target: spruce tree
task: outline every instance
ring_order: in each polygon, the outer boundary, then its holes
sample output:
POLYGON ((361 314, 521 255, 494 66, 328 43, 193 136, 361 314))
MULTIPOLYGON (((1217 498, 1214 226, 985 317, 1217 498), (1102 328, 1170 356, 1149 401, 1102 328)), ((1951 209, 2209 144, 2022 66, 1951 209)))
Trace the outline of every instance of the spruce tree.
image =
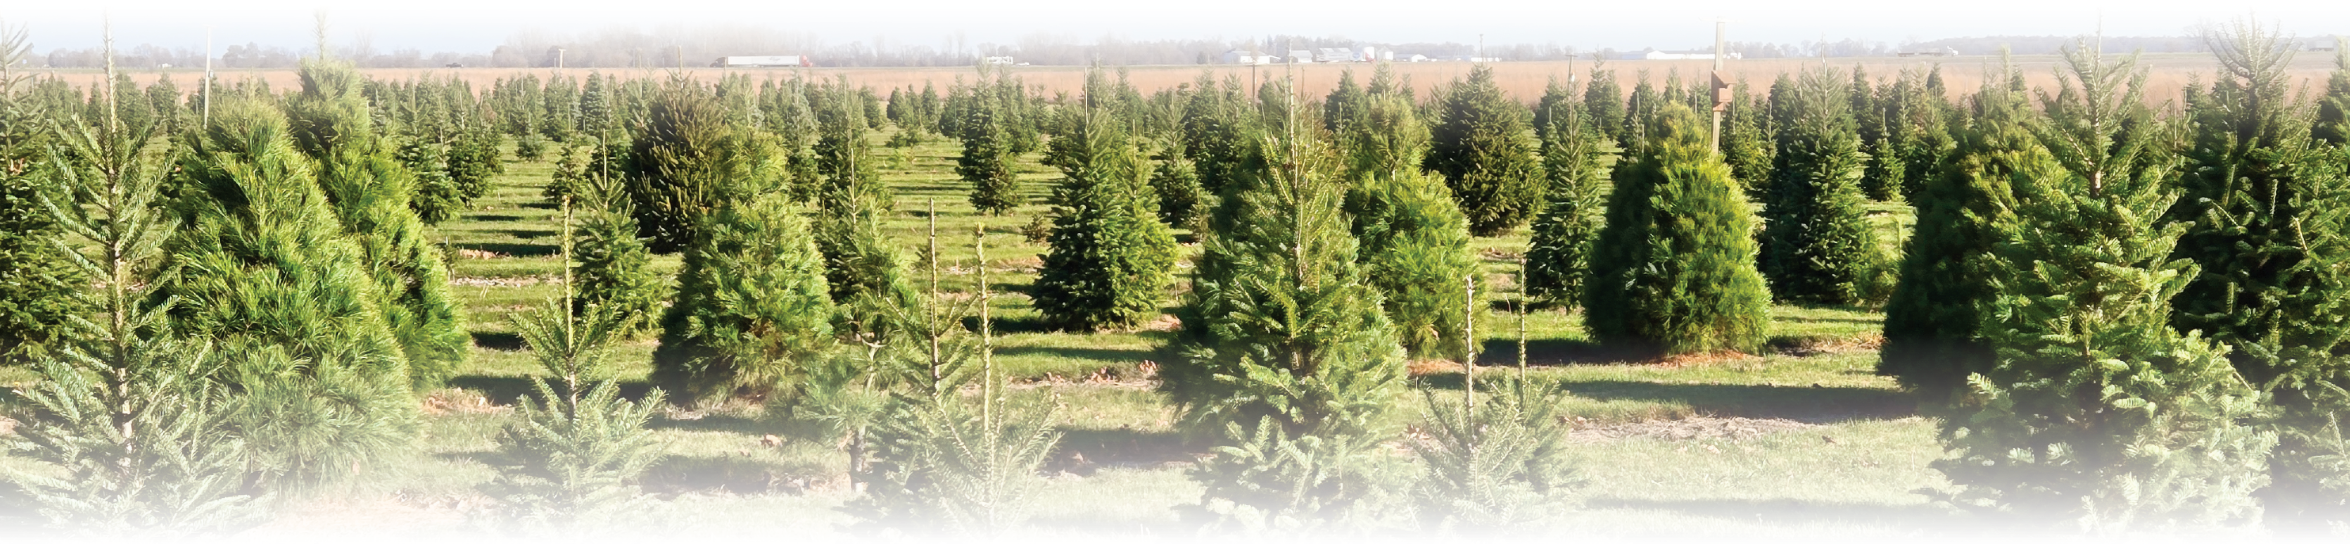
POLYGON ((1775 152, 1767 99, 1755 96, 1743 79, 1733 86, 1733 97, 1729 109, 1725 114, 1721 146, 1726 162, 1732 166, 1733 177, 1751 196, 1762 197, 1768 190, 1775 152))
POLYGON ((1966 377, 1985 370, 1994 356, 1980 329, 1985 307, 1994 295, 1992 250, 2010 236, 2001 227, 2013 206, 2008 181, 2038 144, 2027 128, 2033 114, 2024 94, 2009 88, 2007 79, 2013 75, 2010 68, 1987 74, 1983 86, 1972 98, 1971 123, 1959 131, 1956 146, 1942 166, 1916 192, 1917 222, 1906 246, 1897 284, 1885 308, 1884 341, 1877 370, 1918 393, 1930 403, 1945 403, 1966 392, 1966 377))
POLYGON ((344 237, 357 245, 366 275, 371 276, 383 300, 370 303, 398 340, 416 387, 431 386, 454 374, 469 352, 472 341, 465 328, 463 313, 450 293, 448 269, 442 251, 431 242, 421 219, 411 206, 414 175, 392 158, 389 140, 376 133, 365 97, 360 95, 361 77, 350 64, 327 60, 312 60, 301 68, 303 88, 286 102, 295 144, 316 163, 316 184, 332 207, 344 237))
POLYGON ((729 123, 730 113, 710 89, 682 79, 668 83, 653 96, 644 121, 631 141, 623 177, 629 182, 634 214, 652 252, 660 253, 679 252, 695 242, 702 218, 728 203, 745 201, 760 193, 782 187, 786 174, 778 138, 729 123))
POLYGON ((1587 115, 1581 102, 1554 79, 1545 95, 1542 111, 1536 116, 1545 122, 1541 129, 1544 172, 1547 186, 1546 206, 1533 223, 1530 245, 1526 257, 1526 289, 1528 296, 1555 304, 1574 305, 1582 295, 1593 241, 1601 227, 1604 198, 1603 146, 1607 138, 1587 115))
POLYGON ((1471 250, 1467 221, 1441 181, 1418 168, 1429 148, 1429 130, 1420 122, 1408 98, 1390 89, 1362 97, 1361 110, 1338 138, 1347 169, 1346 179, 1351 183, 1344 209, 1351 217, 1369 282, 1383 294, 1382 305, 1404 348, 1413 356, 1424 357, 1459 354, 1467 346, 1462 327, 1470 311, 1458 287, 1463 278, 1474 273, 1477 265, 1471 250))
POLYGON ((1069 112, 1071 130, 1052 139, 1048 154, 1066 177, 1055 191, 1052 236, 1031 296, 1048 326, 1077 332, 1130 327, 1156 318, 1170 284, 1178 250, 1170 230, 1156 219, 1149 208, 1146 164, 1115 111, 1099 107, 1080 112, 1069 112))
POLYGON ((625 337, 644 331, 653 326, 670 294, 667 280, 652 270, 651 255, 630 212, 624 191, 618 182, 597 175, 581 199, 573 201, 571 208, 579 221, 570 242, 575 264, 570 271, 574 283, 573 312, 585 318, 591 307, 605 308, 616 334, 625 337))
POLYGON ((1582 102, 1591 120, 1592 126, 1606 135, 1622 149, 1631 149, 1639 143, 1629 134, 1624 92, 1613 70, 1604 70, 1604 61, 1594 63, 1590 73, 1590 83, 1585 85, 1582 102))
POLYGON ((1339 518, 1374 491, 1369 466, 1378 445, 1394 435, 1393 410, 1404 376, 1402 351, 1380 307, 1379 294, 1366 281, 1340 201, 1335 167, 1328 151, 1299 138, 1293 121, 1286 140, 1268 142, 1257 154, 1280 162, 1248 173, 1217 209, 1183 314, 1182 363, 1163 370, 1163 385, 1182 408, 1182 428, 1192 435, 1215 438, 1217 457, 1191 472, 1206 488, 1200 505, 1185 510, 1211 524, 1256 528, 1309 526, 1339 518))
MULTIPOLYGON (((194 535, 236 530, 266 517, 266 500, 256 500, 242 491, 243 443, 219 434, 224 392, 211 379, 203 342, 180 336, 168 319, 174 301, 153 297, 169 270, 162 244, 174 237, 178 219, 160 209, 169 153, 153 149, 153 126, 126 126, 108 107, 93 122, 53 123, 52 133, 63 146, 48 153, 40 176, 54 176, 59 192, 39 198, 51 205, 55 223, 73 235, 78 259, 68 263, 93 283, 75 294, 77 309, 89 311, 49 358, 32 367, 38 380, 14 390, 8 416, 15 421, 15 453, 51 467, 49 472, 9 471, 8 476, 50 525, 71 532, 120 538, 194 535)), ((0 67, 12 66, 26 48, 23 29, 0 29, 0 67)), ((9 84, 0 107, 16 107, 13 74, 0 73, 0 84, 9 84)), ((5 135, 20 138, 19 126, 11 122, 5 135)))
POLYGON ((1868 286, 1878 267, 1879 254, 1874 229, 1866 215, 1861 183, 1867 157, 1862 152, 1846 88, 1834 70, 1822 68, 1804 71, 1784 97, 1774 94, 1780 118, 1773 177, 1764 201, 1765 224, 1761 265, 1774 295, 1782 301, 1836 305, 1860 304, 1870 299, 1868 286))
POLYGON ((1472 69, 1466 81, 1457 81, 1441 93, 1440 119, 1432 125, 1432 147, 1426 158, 1424 167, 1444 177, 1475 235, 1490 236, 1500 235, 1524 223, 1539 207, 1543 189, 1533 143, 1526 138, 1529 131, 1526 108, 1508 98, 1495 80, 1491 66, 1480 65, 1472 69))
POLYGON ((806 217, 782 195, 771 191, 748 202, 724 206, 711 214, 684 259, 674 303, 661 315, 660 347, 654 352, 652 381, 687 400, 713 396, 722 399, 738 387, 756 391, 790 386, 789 381, 805 370, 795 369, 799 362, 827 347, 833 336, 834 307, 827 286, 823 261, 806 217))
POLYGON ((2266 459, 2276 437, 2248 423, 2258 413, 2256 392, 2230 369, 2224 346, 2169 328, 2170 300, 2197 274, 2194 264, 2171 256, 2185 225, 2162 219, 2179 194, 2164 185, 2168 160, 2145 156, 2148 134, 2128 131, 2125 119, 2147 115, 2140 94, 2145 75, 2130 58, 2111 64, 2087 42, 2067 49, 2058 92, 2045 103, 2049 121, 2035 126, 2041 148, 2029 150, 2011 178, 2016 203, 2002 230, 2012 235, 1995 250, 1993 299, 1984 313, 1983 336, 1998 352, 1997 363, 1968 380, 1974 395, 1942 421, 1948 457, 1932 465, 1960 488, 1949 499, 1962 506, 1998 509, 2024 520, 2101 532, 2224 525, 2259 515, 2252 493, 2267 482, 2266 459))
POLYGON ((2350 144, 2350 38, 2337 38, 2335 67, 2329 76, 2325 93, 2320 100, 2313 135, 2320 142, 2335 146, 2350 144))
POLYGON ((1159 153, 1152 158, 1155 162, 1150 178, 1151 193, 1157 198, 1156 214, 1163 223, 1175 228, 1195 228, 1197 221, 1205 216, 1202 212, 1211 196, 1202 186, 1199 172, 1191 158, 1185 154, 1180 143, 1171 142, 1158 145, 1159 153))
POLYGON ((957 127, 961 130, 962 154, 957 158, 956 173, 973 186, 969 199, 976 208, 998 216, 1011 211, 1024 203, 1015 167, 1015 159, 1004 120, 1005 107, 983 72, 974 97, 957 127))
POLYGON ((1237 79, 1229 77, 1219 85, 1211 73, 1204 73, 1194 83, 1196 90, 1184 105, 1181 123, 1181 138, 1186 156, 1192 159, 1200 177, 1200 183, 1207 195, 1220 198, 1241 176, 1262 163, 1262 159, 1251 156, 1258 148, 1252 144, 1259 131, 1256 117, 1247 115, 1243 92, 1237 79))
POLYGON ((1753 349, 1762 345, 1768 322, 1770 294, 1755 267, 1756 248, 1752 233, 1753 214, 1729 177, 1729 168, 1710 150, 1701 119, 1688 108, 1668 105, 1656 120, 1644 123, 1648 143, 1629 152, 1615 170, 1606 221, 1594 242, 1582 298, 1588 332, 1600 342, 1674 353, 1753 349))
POLYGON ((904 257, 880 227, 881 218, 892 210, 895 198, 880 179, 864 133, 869 130, 860 99, 844 79, 816 90, 820 99, 814 106, 820 129, 815 148, 824 182, 817 195, 819 213, 813 232, 824 260, 831 300, 844 307, 845 330, 872 333, 890 330, 888 309, 908 305, 914 295, 904 273, 904 257))
POLYGON ((2295 46, 2278 32, 2244 21, 2207 31, 2202 39, 2218 58, 2224 71, 2205 91, 2188 95, 2188 124, 2192 142, 2184 151, 2176 185, 2184 194, 2167 219, 2188 225, 2173 256, 2194 261, 2201 272, 2177 294, 2169 324, 2183 331, 2200 331, 2214 342, 2233 346, 2232 361, 2245 380, 2269 388, 2283 438, 2274 460, 2273 509, 2287 519, 2350 517, 2350 495, 2321 493, 2323 474, 2309 465, 2308 439, 2348 409, 2324 396, 2350 384, 2350 360, 2338 356, 2350 331, 2350 271, 2350 241, 2341 236, 2350 228, 2350 177, 2340 151, 2315 140, 2303 115, 2307 105, 2293 96, 2289 66, 2295 46))
POLYGON ((75 296, 87 282, 81 268, 73 266, 66 249, 56 243, 65 232, 43 203, 45 195, 57 191, 49 155, 52 137, 47 120, 31 93, 30 77, 19 65, 30 53, 30 43, 23 28, 0 28, 0 264, 8 264, 0 269, 0 362, 15 362, 30 350, 68 340, 71 331, 70 318, 84 311, 81 299, 75 296))

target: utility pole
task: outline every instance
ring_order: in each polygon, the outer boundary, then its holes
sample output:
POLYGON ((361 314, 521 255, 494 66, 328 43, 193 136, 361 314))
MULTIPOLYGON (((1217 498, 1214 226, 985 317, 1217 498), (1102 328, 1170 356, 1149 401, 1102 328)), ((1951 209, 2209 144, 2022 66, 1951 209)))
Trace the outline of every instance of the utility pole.
POLYGON ((1714 95, 1714 106, 1712 110, 1712 120, 1711 147, 1718 156, 1721 152, 1720 146, 1723 116, 1730 103, 1730 89, 1722 75, 1722 71, 1726 54, 1726 19, 1717 19, 1715 51, 1713 58, 1712 90, 1714 95))
POLYGON ((558 71, 561 71, 564 67, 566 49, 559 47, 555 49, 558 54, 558 61, 557 65, 558 71))
POLYGON ((212 65, 212 28, 207 26, 205 53, 205 64, 203 82, 201 90, 203 101, 201 116, 205 126, 209 127, 209 112, 213 97, 211 90, 214 76, 212 65))

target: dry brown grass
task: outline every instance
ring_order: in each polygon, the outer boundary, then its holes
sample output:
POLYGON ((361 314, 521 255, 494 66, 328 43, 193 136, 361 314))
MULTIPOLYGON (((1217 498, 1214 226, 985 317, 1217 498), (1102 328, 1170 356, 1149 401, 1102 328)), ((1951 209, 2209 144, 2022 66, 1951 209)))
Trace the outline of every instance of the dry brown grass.
MULTIPOLYGON (((1359 81, 1367 79, 1371 67, 1362 63, 1286 66, 1184 65, 1127 67, 1131 82, 1146 93, 1191 83, 1206 71, 1247 82, 1279 77, 1294 69, 1303 92, 1316 97, 1334 88, 1343 72, 1354 70, 1359 81)), ((976 73, 969 67, 742 69, 690 68, 682 72, 696 80, 711 81, 730 73, 748 74, 755 78, 785 78, 796 74, 825 79, 844 76, 856 84, 885 89, 933 83, 943 87, 960 77, 967 81, 976 73)), ((1879 81, 1889 79, 1904 69, 1924 69, 1939 64, 1952 90, 1969 93, 1999 61, 1990 55, 1941 58, 1827 58, 1827 65, 1846 70, 1859 66, 1879 81)), ((2148 54, 2142 60, 2150 68, 2148 101, 2156 104, 2175 102, 2184 86, 2197 79, 2208 81, 2218 66, 2208 54, 2148 54)), ((1552 77, 1588 73, 1592 62, 1495 62, 1496 80, 1515 97, 1530 102, 1538 98, 1552 77)), ((463 79, 484 93, 496 79, 525 73, 550 74, 554 69, 487 68, 369 69, 364 72, 377 79, 407 79, 422 76, 463 79)), ((1675 71, 1693 83, 1710 71, 1711 61, 1609 61, 1606 66, 1615 70, 1628 89, 1643 71, 1658 84, 1675 71)), ((1010 71, 1047 95, 1060 92, 1078 93, 1086 68, 1071 66, 1015 66, 1010 71)), ((1775 75, 1822 62, 1817 59, 1762 59, 1729 62, 1724 69, 1731 80, 1744 79, 1756 87, 1767 87, 1775 75)), ((1396 68, 1424 98, 1435 85, 1465 76, 1473 65, 1464 62, 1396 64, 1396 68)), ((2014 59, 2033 86, 2053 86, 2057 57, 2039 54, 2014 59)), ((258 77, 274 89, 294 89, 300 85, 294 70, 221 70, 223 81, 258 77)), ((2297 55, 2291 72, 2303 82, 2322 82, 2331 66, 2331 57, 2320 52, 2297 55)), ((624 78, 666 78, 673 70, 601 69, 624 78)), ((71 84, 88 85, 97 81, 93 70, 56 71, 71 84)), ((193 91, 197 70, 169 69, 180 88, 193 91)), ((153 81, 164 70, 131 73, 142 84, 153 81)), ((589 69, 568 69, 570 75, 585 75, 589 69)))

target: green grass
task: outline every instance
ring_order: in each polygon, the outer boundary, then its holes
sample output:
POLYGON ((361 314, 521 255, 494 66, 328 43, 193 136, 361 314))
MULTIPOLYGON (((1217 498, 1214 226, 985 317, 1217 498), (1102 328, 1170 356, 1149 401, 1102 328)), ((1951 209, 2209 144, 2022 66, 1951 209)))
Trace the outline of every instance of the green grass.
MULTIPOLYGON (((1540 309, 1526 317, 1530 374, 1567 385, 1569 413, 1577 420, 1582 509, 1565 516, 1561 532, 1612 535, 1788 536, 1801 534, 1910 535, 1962 522, 1914 491, 1944 485, 1925 464, 1940 454, 1931 423, 1914 416, 1914 402, 1872 371, 1881 315, 1871 309, 1773 307, 1770 353, 1656 361, 1626 358, 1587 341, 1579 314, 1540 309), (1753 435, 1680 437, 1645 433, 1694 423, 1776 423, 1779 428, 1753 435)), ((1083 334, 1046 331, 1022 290, 1035 280, 1042 246, 1021 238, 1018 229, 1043 212, 1054 174, 1029 155, 1020 164, 1027 205, 1003 217, 977 214, 951 170, 955 144, 937 140, 911 149, 879 149, 899 201, 883 228, 909 249, 922 245, 935 202, 942 260, 965 272, 974 260, 971 232, 985 225, 999 368, 1016 378, 1015 396, 1058 405, 1065 435, 1035 514, 1035 532, 1048 535, 1150 532, 1183 536, 1172 507, 1197 500, 1201 490, 1183 474, 1203 453, 1186 446, 1173 430, 1174 409, 1146 378, 1144 362, 1168 361, 1171 317, 1137 331, 1083 334)), ((508 316, 556 297, 558 211, 539 195, 552 170, 549 163, 513 163, 473 209, 435 229, 447 246, 477 345, 463 371, 433 396, 419 433, 420 453, 365 470, 347 488, 290 503, 283 516, 254 535, 289 536, 316 529, 374 525, 427 535, 468 529, 461 507, 487 502, 475 489, 495 476, 496 435, 512 414, 504 408, 541 372, 514 334, 508 316)), ((738 403, 695 411, 673 408, 653 421, 667 455, 641 481, 659 500, 639 514, 649 530, 677 536, 723 533, 814 539, 839 538, 846 457, 810 426, 782 421, 753 403, 738 403)), ((1505 303, 1527 235, 1475 239, 1489 285, 1478 291, 1490 304, 1479 320, 1481 377, 1517 373, 1517 322, 1505 303)), ((622 379, 641 388, 654 344, 648 337, 621 346, 622 379)), ((1456 363, 1423 362, 1415 386, 1457 393, 1461 380, 1456 363)), ((1906 206, 1874 205, 1888 250, 1897 248, 1910 213, 1906 206)), ((970 291, 976 279, 954 273, 940 280, 947 291, 970 291)), ((1401 414, 1416 417, 1426 404, 1417 393, 1402 398, 1401 414)), ((22 369, 0 369, 0 384, 31 380, 22 369)), ((656 257, 656 266, 672 274, 679 264, 675 255, 656 257)))

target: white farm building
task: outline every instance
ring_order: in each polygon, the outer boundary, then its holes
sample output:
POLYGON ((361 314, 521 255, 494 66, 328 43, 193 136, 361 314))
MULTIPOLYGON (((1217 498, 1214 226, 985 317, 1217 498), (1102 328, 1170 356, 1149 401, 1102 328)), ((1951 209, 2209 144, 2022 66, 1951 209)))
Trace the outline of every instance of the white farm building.
POLYGON ((813 67, 810 57, 794 55, 792 56, 728 56, 718 58, 711 66, 724 68, 747 67, 813 67))

